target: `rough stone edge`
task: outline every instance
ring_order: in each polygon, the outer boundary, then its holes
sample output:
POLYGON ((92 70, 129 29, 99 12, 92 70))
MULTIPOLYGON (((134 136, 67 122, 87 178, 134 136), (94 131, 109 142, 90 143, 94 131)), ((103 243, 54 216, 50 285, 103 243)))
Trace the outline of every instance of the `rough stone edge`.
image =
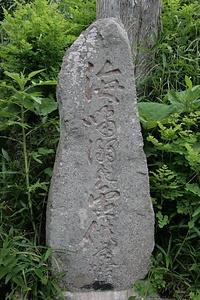
POLYGON ((157 296, 155 298, 149 297, 145 297, 145 298, 137 296, 139 295, 131 289, 128 290, 118 291, 105 291, 93 292, 95 291, 87 292, 65 292, 63 293, 66 298, 66 300, 129 300, 127 299, 131 296, 135 296, 137 300, 171 300, 169 299, 164 299, 157 296))
MULTIPOLYGON (((168 299, 166 298, 164 299, 157 296, 155 298, 149 297, 144 297, 146 298, 140 297, 139 298, 136 292, 135 292, 131 289, 127 290, 119 291, 105 291, 93 292, 95 291, 87 292, 63 292, 63 293, 66 298, 66 300, 129 300, 127 299, 131 296, 136 296, 136 300, 175 300, 173 299, 168 299)), ((14 295, 17 297, 17 300, 23 300, 23 298, 17 294, 14 295)))
POLYGON ((127 299, 131 296, 135 296, 137 295, 134 291, 130 289, 131 290, 115 291, 101 291, 97 292, 92 291, 88 292, 65 292, 63 293, 66 297, 67 300, 129 300, 127 299))

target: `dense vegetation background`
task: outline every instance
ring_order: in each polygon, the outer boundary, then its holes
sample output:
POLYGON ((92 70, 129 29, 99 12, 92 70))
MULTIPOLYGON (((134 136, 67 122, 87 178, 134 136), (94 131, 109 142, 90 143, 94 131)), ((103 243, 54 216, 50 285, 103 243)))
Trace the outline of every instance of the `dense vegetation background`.
MULTIPOLYGON (((0 48, 0 167, 0 295, 1 299, 17 299, 17 295, 21 295, 23 299, 54 299, 57 294, 63 297, 57 283, 60 275, 53 276, 48 265, 48 258, 52 250, 45 246, 45 214, 48 191, 56 149, 59 137, 59 121, 55 93, 57 77, 64 53, 79 35, 95 18, 95 0, 26 0, 0 0, 1 7, 0 14, 1 23, 0 32, 1 39, 0 48)), ((163 0, 162 12, 158 37, 154 36, 154 46, 150 50, 154 58, 149 72, 142 81, 136 78, 138 97, 138 104, 144 140, 144 147, 148 162, 152 198, 156 216, 156 244, 149 273, 146 281, 138 281, 134 287, 142 298, 158 292, 162 295, 179 299, 200 300, 200 294, 200 129, 199 45, 200 29, 200 7, 197 0, 163 0)))

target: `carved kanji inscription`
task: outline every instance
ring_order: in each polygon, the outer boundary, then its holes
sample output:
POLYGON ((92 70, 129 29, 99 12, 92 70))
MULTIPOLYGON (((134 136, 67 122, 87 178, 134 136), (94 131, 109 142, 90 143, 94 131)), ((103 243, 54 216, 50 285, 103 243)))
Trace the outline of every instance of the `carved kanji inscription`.
POLYGON ((148 266, 153 245, 153 234, 154 222, 152 206, 149 191, 147 165, 143 150, 143 144, 138 115, 131 50, 126 33, 120 23, 114 19, 104 19, 94 23, 78 38, 66 53, 58 79, 57 98, 59 106, 60 120, 60 138, 50 187, 47 211, 47 243, 53 250, 53 254, 50 260, 52 266, 53 274, 66 271, 66 275, 60 280, 61 287, 73 291, 90 291, 101 290, 112 290, 116 291, 130 289, 136 280, 144 278, 148 271, 148 266))

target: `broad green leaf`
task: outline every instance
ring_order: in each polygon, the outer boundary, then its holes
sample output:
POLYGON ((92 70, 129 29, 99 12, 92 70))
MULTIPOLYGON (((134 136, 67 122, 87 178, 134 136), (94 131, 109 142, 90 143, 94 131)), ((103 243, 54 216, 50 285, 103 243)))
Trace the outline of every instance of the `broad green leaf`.
POLYGON ((13 103, 8 103, 6 107, 1 109, 0 110, 0 116, 3 117, 7 117, 11 118, 13 117, 17 117, 18 115, 21 111, 19 106, 13 103))
POLYGON ((166 68, 167 62, 165 53, 162 53, 162 55, 163 67, 166 68))
POLYGON ((11 78, 16 82, 17 82, 21 89, 22 91, 24 88, 24 83, 19 74, 17 73, 13 73, 6 71, 5 70, 5 74, 11 78))
POLYGON ((18 266, 16 264, 15 268, 13 268, 12 272, 13 270, 13 274, 17 275, 18 273, 27 268, 27 264, 23 264, 25 263, 21 264, 18 266))
POLYGON ((39 104, 41 104, 42 98, 33 96, 34 95, 30 95, 31 99, 38 103, 39 104))
POLYGON ((33 96, 37 97, 42 98, 42 92, 38 91, 34 91, 33 93, 33 89, 31 85, 30 87, 26 89, 26 93, 27 97, 32 97, 33 96), (27 90, 30 90, 28 93, 27 90))
POLYGON ((162 104, 158 103, 150 102, 139 102, 138 105, 139 113, 141 122, 149 129, 153 128, 157 126, 157 122, 160 122, 164 124, 168 122, 167 118, 171 116, 174 111, 174 107, 171 105, 162 104))
POLYGON ((11 272, 14 272, 15 267, 19 264, 18 263, 19 260, 16 256, 17 256, 15 253, 15 256, 13 256, 10 257, 5 259, 4 260, 7 267, 11 272))
POLYGON ((23 105, 24 103, 24 108, 26 108, 26 109, 34 112, 35 110, 36 101, 32 101, 34 100, 30 98, 26 98, 25 100, 24 98, 24 101, 23 105))
POLYGON ((39 188, 44 190, 46 191, 48 190, 49 182, 44 182, 44 181, 40 183, 40 178, 35 184, 31 184, 29 187, 29 191, 32 192, 33 192, 39 188))
POLYGON ((185 80, 186 84, 189 89, 192 89, 192 82, 188 76, 185 76, 185 80))
POLYGON ((198 237, 200 236, 200 231, 195 225, 193 228, 193 232, 194 230, 196 232, 198 237))
POLYGON ((0 86, 4 87, 8 89, 14 90, 16 92, 18 91, 12 86, 8 85, 4 82, 0 84, 0 86))
POLYGON ((37 86, 50 85, 57 85, 57 81, 41 81, 38 83, 33 82, 33 86, 37 86))
POLYGON ((193 228, 195 223, 194 224, 194 220, 192 220, 188 222, 189 229, 192 229, 193 228))
POLYGON ((42 162, 39 158, 41 155, 37 152, 32 152, 32 156, 35 161, 41 164, 42 164, 42 162))
MULTIPOLYGON (((199 268, 199 267, 198 263, 196 263, 192 264, 192 266, 188 269, 191 271, 200 269, 199 268)), ((198 300, 198 299, 197 298, 197 300, 198 300)))
POLYGON ((146 126, 147 129, 151 129, 156 127, 158 124, 157 122, 153 121, 147 121, 145 120, 144 122, 140 121, 146 126))
POLYGON ((44 173, 50 176, 51 178, 52 174, 52 168, 46 168, 44 171, 44 173))
POLYGON ((24 284, 23 279, 22 275, 20 278, 19 275, 15 276, 13 276, 12 279, 19 287, 23 288, 24 292, 26 290, 27 291, 32 289, 28 287, 24 284))
POLYGON ((195 152, 200 153, 200 142, 197 142, 193 144, 193 147, 192 147, 195 152))
POLYGON ((2 159, 2 170, 1 174, 5 174, 7 170, 6 168, 5 159, 2 159))
POLYGON ((199 86, 195 86, 194 88, 188 89, 184 91, 180 91, 180 92, 172 90, 168 91, 167 97, 171 104, 173 104, 176 110, 176 112, 187 112, 192 111, 196 109, 200 106, 199 100, 200 96, 200 90, 199 86))
POLYGON ((48 280, 48 279, 43 272, 39 269, 35 269, 34 271, 35 273, 40 279, 42 283, 42 284, 46 284, 48 280))
POLYGON ((54 150, 52 149, 38 148, 38 153, 42 155, 46 155, 54 153, 54 150))
POLYGON ((6 150, 2 148, 2 152, 3 156, 6 160, 7 161, 11 160, 10 159, 10 158, 7 151, 6 150))
POLYGON ((2 279, 8 272, 8 270, 6 266, 2 266, 1 264, 0 269, 0 279, 2 279))
POLYGON ((200 205, 194 212, 192 216, 193 217, 198 216, 196 215, 200 214, 200 205))
POLYGON ((200 198, 200 189, 199 185, 194 183, 195 184, 191 184, 187 183, 185 188, 187 192, 188 191, 189 191, 194 194, 199 196, 200 198))
POLYGON ((44 260, 45 261, 49 258, 52 253, 52 249, 50 248, 46 251, 45 255, 44 260))
POLYGON ((176 112, 177 112, 181 111, 184 107, 182 103, 180 103, 180 100, 178 96, 177 97, 177 92, 176 92, 173 90, 169 90, 167 95, 168 97, 168 99, 173 106, 174 104, 175 109, 176 107, 176 112))
POLYGON ((7 284, 13 276, 13 275, 10 271, 6 276, 5 280, 5 284, 7 284))
POLYGON ((44 71, 46 69, 42 69, 40 70, 34 71, 28 74, 28 77, 29 79, 40 73, 44 71))
POLYGON ((28 124, 15 121, 9 120, 7 123, 7 125, 11 126, 12 125, 18 125, 25 128, 26 129, 31 127, 28 125, 28 124))
POLYGON ((57 102, 53 101, 52 100, 48 98, 44 98, 43 100, 42 98, 42 102, 40 107, 41 115, 45 116, 46 115, 47 115, 53 111, 57 109, 57 102))

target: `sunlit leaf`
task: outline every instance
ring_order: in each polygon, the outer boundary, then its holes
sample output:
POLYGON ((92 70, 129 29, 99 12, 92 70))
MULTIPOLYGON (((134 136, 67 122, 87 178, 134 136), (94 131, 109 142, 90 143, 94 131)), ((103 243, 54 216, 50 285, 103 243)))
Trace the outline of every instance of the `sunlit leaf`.
POLYGON ((7 151, 6 150, 2 148, 2 152, 3 156, 6 160, 7 161, 11 160, 10 159, 10 158, 7 151))
POLYGON ((38 148, 38 153, 42 155, 47 155, 55 152, 54 151, 53 149, 52 149, 38 148))
POLYGON ((45 261, 49 258, 52 253, 52 249, 50 248, 46 251, 45 255, 44 260, 45 261))
POLYGON ((18 125, 25 128, 26 130, 26 128, 30 128, 30 126, 28 124, 15 121, 9 120, 7 121, 7 125, 11 126, 12 125, 18 125))
POLYGON ((42 69, 40 70, 34 71, 28 74, 28 77, 29 79, 40 73, 44 71, 46 69, 42 69))
POLYGON ((193 217, 195 217, 200 214, 200 205, 194 212, 192 216, 193 217))
POLYGON ((42 98, 33 96, 32 94, 31 96, 30 96, 32 100, 33 100, 39 104, 41 104, 42 98))
POLYGON ((157 126, 157 122, 161 122, 163 124, 168 123, 167 118, 171 116, 174 111, 174 107, 170 105, 163 104, 150 102, 139 102, 138 105, 139 113, 141 122, 149 129, 153 128, 157 126))
POLYGON ((43 272, 39 269, 34 269, 35 274, 39 277, 42 283, 42 284, 46 284, 48 279, 43 272))
POLYGON ((51 178, 52 174, 52 168, 46 168, 44 171, 44 173, 50 176, 51 178))
POLYGON ((52 85, 56 85, 57 83, 57 81, 41 81, 38 83, 33 82, 33 86, 37 86, 52 85))
POLYGON ((52 100, 48 98, 44 98, 43 100, 42 98, 42 102, 40 107, 41 113, 43 116, 47 115, 53 111, 57 109, 57 102, 53 101, 52 100))
POLYGON ((5 70, 5 74, 11 78, 16 82, 17 82, 21 89, 22 91, 24 87, 24 83, 23 81, 18 73, 13 73, 6 71, 5 70))
POLYGON ((192 89, 192 82, 188 76, 185 76, 185 80, 186 84, 189 89, 192 89))

